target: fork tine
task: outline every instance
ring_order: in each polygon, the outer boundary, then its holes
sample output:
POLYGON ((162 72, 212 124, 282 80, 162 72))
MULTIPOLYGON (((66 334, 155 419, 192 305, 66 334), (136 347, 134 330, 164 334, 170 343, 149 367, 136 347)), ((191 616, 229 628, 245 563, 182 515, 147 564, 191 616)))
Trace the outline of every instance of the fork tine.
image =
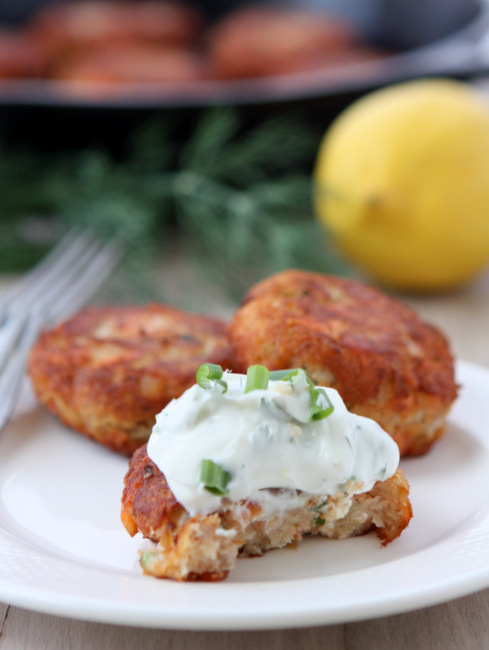
POLYGON ((77 258, 82 251, 94 240, 78 228, 72 228, 62 238, 40 262, 29 271, 24 276, 14 287, 5 293, 0 304, 0 323, 4 321, 9 311, 20 309, 25 304, 30 305, 32 300, 38 296, 49 286, 51 282, 64 273, 72 260, 77 258))
POLYGON ((87 233, 78 229, 74 229, 69 231, 41 262, 30 271, 3 299, 0 314, 0 322, 6 318, 8 313, 22 309, 27 305, 31 307, 33 302, 42 298, 45 291, 49 291, 50 285, 72 272, 74 261, 79 260, 80 256, 86 255, 86 250, 97 245, 96 241, 87 233))
POLYGON ((49 315, 49 321, 54 322, 64 319, 83 306, 98 290, 108 276, 116 266, 122 257, 124 250, 122 246, 111 244, 110 246, 102 247, 90 260, 89 266, 85 267, 82 273, 79 272, 68 285, 69 289, 58 293, 58 298, 50 306, 46 304, 49 315))
POLYGON ((41 329, 43 321, 43 316, 40 312, 36 312, 30 315, 24 314, 20 319, 20 325, 19 329, 22 329, 22 335, 19 342, 16 354, 11 357, 10 362, 5 369, 1 376, 0 385, 0 392, 2 396, 0 403, 0 431, 9 420, 17 403, 25 368, 27 357, 30 349, 34 343, 41 329))
POLYGON ((15 319, 9 319, 2 327, 0 342, 0 373, 7 363, 14 347, 15 347, 24 327, 24 323, 23 319, 17 318, 15 319))
POLYGON ((9 293, 0 310, 0 424, 0 431, 9 420, 16 405, 25 369, 28 353, 43 327, 69 315, 82 306, 93 296, 121 259, 124 251, 122 245, 101 243, 88 233, 80 232, 73 232, 63 239, 50 255, 51 259, 38 265, 28 274, 28 278, 20 283, 9 293))
POLYGON ((39 295, 29 304, 22 307, 31 309, 33 305, 45 306, 48 313, 56 314, 57 306, 68 302, 68 298, 77 292, 84 292, 75 303, 81 306, 93 295, 118 262, 122 254, 122 247, 111 244, 104 244, 100 242, 94 241, 75 259, 68 260, 69 264, 67 269, 60 275, 52 280, 45 292, 39 295))

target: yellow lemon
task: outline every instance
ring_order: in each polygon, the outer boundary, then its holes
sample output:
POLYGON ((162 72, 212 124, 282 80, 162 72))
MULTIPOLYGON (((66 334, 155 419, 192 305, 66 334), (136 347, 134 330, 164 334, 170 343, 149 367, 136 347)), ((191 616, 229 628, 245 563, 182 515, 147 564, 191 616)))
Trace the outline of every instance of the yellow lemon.
POLYGON ((379 282, 399 289, 429 291, 455 287, 474 277, 489 261, 489 106, 476 89, 466 84, 446 79, 429 79, 403 83, 373 92, 353 103, 332 123, 321 144, 315 168, 315 201, 317 216, 327 227, 345 254, 379 282))

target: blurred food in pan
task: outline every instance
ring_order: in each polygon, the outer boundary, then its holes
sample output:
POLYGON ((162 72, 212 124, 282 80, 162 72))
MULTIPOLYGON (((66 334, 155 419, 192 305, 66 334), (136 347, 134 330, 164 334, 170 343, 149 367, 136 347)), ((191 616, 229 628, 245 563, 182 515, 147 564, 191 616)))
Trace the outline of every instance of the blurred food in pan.
POLYGON ((27 34, 21 31, 8 30, 4 28, 0 30, 0 79, 32 78, 36 78, 45 76, 47 72, 47 58, 43 49, 38 43, 27 34))
POLYGON ((197 81, 205 78, 207 70, 205 63, 199 55, 189 49, 168 48, 159 46, 133 43, 120 45, 94 50, 66 64, 61 63, 52 70, 52 77, 61 80, 88 83, 102 82, 109 83, 127 83, 137 81, 143 83, 173 83, 197 81))
POLYGON ((173 47, 186 47, 196 40, 202 24, 202 18, 199 8, 181 2, 158 0, 144 0, 140 2, 134 2, 130 0, 79 0, 68 4, 49 4, 41 8, 26 27, 27 32, 41 43, 52 57, 66 56, 89 51, 94 47, 124 44, 145 43, 162 44, 173 47))
POLYGON ((20 54, 13 54, 10 66, 0 66, 0 78, 19 77, 27 78, 41 77, 69 82, 138 83, 170 84, 203 80, 228 80, 289 74, 310 70, 326 69, 379 56, 380 52, 363 43, 350 21, 323 10, 291 9, 274 6, 255 5, 230 9, 223 15, 211 21, 197 4, 168 0, 77 0, 69 3, 43 5, 16 33, 5 31, 0 34, 0 65, 3 51, 15 47, 20 54), (33 58, 37 65, 19 65, 33 51, 39 53, 33 58))
POLYGON ((211 62, 217 76, 227 78, 257 77, 301 71, 341 62, 356 54, 360 47, 360 42, 352 27, 345 21, 329 15, 305 10, 288 10, 256 5, 239 9, 226 16, 208 31, 208 44, 211 62))

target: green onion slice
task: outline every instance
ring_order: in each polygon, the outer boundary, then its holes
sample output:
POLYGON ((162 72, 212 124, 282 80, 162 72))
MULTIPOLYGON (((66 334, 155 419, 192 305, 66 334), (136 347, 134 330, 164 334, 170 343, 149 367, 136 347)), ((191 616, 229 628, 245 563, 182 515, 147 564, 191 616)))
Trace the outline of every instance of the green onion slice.
POLYGON ((275 378, 290 382, 293 385, 297 383, 302 379, 305 379, 308 385, 311 398, 311 421, 317 421, 326 418, 333 412, 334 408, 325 390, 321 388, 317 388, 302 368, 286 371, 274 371, 271 375, 275 374, 275 378))
POLYGON ((311 419, 315 421, 323 419, 329 416, 334 411, 334 407, 327 394, 323 389, 315 387, 311 381, 309 388, 311 396, 311 419))
POLYGON ((287 381, 294 385, 302 378, 308 379, 306 372, 301 368, 295 368, 297 369, 292 369, 280 371, 274 371, 275 378, 283 381, 287 381))
POLYGON ((270 374, 269 370, 265 366, 259 365, 253 365, 248 368, 247 373, 247 380, 245 390, 244 392, 247 393, 253 390, 260 389, 266 389, 268 385, 270 374))
POLYGON ((279 370, 271 371, 270 374, 270 380, 277 381, 286 379, 290 374, 295 372, 300 369, 287 369, 283 370, 279 370))
POLYGON ((231 478, 231 474, 225 470, 219 465, 208 459, 204 459, 201 464, 200 481, 208 491, 216 495, 221 496, 228 494, 227 486, 231 478))
POLYGON ((141 553, 140 557, 140 561, 143 568, 150 570, 152 563, 156 560, 158 556, 158 552, 150 550, 146 550, 141 553))
POLYGON ((221 379, 223 375, 223 370, 221 366, 217 364, 207 363, 203 363, 199 368, 196 374, 196 381, 199 386, 207 390, 212 389, 217 384, 223 388, 223 393, 226 393, 228 387, 226 382, 221 379))

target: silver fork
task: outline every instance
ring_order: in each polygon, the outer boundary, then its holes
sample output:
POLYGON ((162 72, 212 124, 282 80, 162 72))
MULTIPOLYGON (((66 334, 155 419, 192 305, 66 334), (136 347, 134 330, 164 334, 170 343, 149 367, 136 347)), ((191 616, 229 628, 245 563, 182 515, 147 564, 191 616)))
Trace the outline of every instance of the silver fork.
POLYGON ((0 431, 11 417, 17 403, 29 351, 42 329, 51 326, 67 317, 83 306, 97 291, 119 262, 123 254, 122 246, 115 243, 102 243, 89 232, 73 229, 61 240, 43 260, 9 291, 5 293, 0 303, 0 431))

